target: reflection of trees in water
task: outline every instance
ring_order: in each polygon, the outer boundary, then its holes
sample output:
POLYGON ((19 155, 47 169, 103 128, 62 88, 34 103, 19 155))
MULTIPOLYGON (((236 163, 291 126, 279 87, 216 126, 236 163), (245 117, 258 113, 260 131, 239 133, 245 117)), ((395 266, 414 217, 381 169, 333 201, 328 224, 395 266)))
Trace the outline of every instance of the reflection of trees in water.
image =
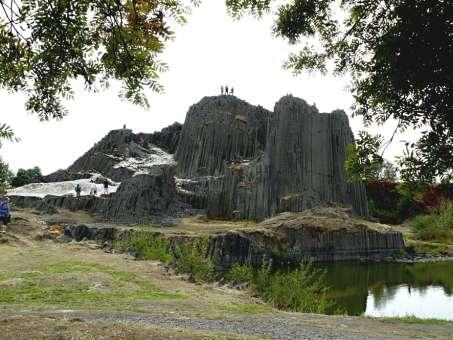
POLYGON ((349 315, 358 315, 365 312, 368 293, 372 292, 376 307, 382 307, 394 298, 397 291, 403 285, 407 286, 409 292, 414 288, 423 294, 426 290, 428 286, 434 285, 443 287, 444 292, 449 296, 453 295, 453 262, 439 262, 410 264, 396 263, 336 263, 323 265, 327 269, 326 278, 326 282, 331 288, 329 296, 336 301, 337 305, 345 310, 349 315))
MULTIPOLYGON (((402 286, 390 286, 378 285, 380 286, 373 287, 370 291, 372 292, 374 299, 374 303, 377 308, 380 308, 385 306, 389 301, 393 300, 396 294, 401 287, 402 286)), ((365 308, 366 310, 366 305, 365 308)))
POLYGON ((442 262, 428 263, 418 263, 408 267, 407 271, 411 273, 414 279, 411 285, 416 288, 424 288, 429 285, 441 286, 443 289, 446 295, 451 296, 453 295, 453 263, 450 261, 440 261, 442 262))

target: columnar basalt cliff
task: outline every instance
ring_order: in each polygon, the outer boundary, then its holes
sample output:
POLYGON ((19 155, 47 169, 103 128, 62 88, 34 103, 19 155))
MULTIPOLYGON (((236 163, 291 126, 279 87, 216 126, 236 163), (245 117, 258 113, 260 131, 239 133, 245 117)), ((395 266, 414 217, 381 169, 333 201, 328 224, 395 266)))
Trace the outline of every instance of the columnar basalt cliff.
POLYGON ((360 184, 347 184, 344 167, 347 145, 353 143, 354 139, 347 116, 343 111, 337 110, 330 113, 319 113, 316 108, 307 104, 304 100, 287 95, 277 102, 270 125, 266 148, 266 162, 268 166, 269 199, 270 210, 269 215, 284 211, 299 211, 333 201, 353 208, 357 214, 364 216, 368 215, 365 188, 360 184))
POLYGON ((179 145, 174 158, 178 163, 178 176, 186 178, 193 178, 203 176, 217 176, 222 175, 225 161, 248 159, 256 157, 265 147, 268 120, 271 113, 263 108, 253 106, 233 96, 221 96, 217 97, 206 97, 189 109, 182 131, 179 145))
MULTIPOLYGON (((291 96, 285 96, 275 104, 274 113, 250 104, 233 96, 206 97, 189 109, 184 125, 176 123, 158 132, 134 134, 130 129, 112 130, 66 170, 60 170, 45 177, 46 182, 78 181, 93 178, 100 184, 106 178, 119 189, 102 203, 90 203, 89 211, 93 211, 104 218, 137 221, 149 215, 175 213, 174 207, 184 207, 182 212, 187 212, 187 206, 197 209, 206 209, 208 217, 224 219, 251 219, 259 221, 285 211, 298 212, 312 207, 333 203, 353 208, 355 214, 368 217, 366 195, 362 184, 351 184, 346 181, 344 166, 347 145, 353 142, 353 137, 346 114, 342 111, 322 113, 302 100, 291 96)), ((76 205, 54 200, 57 206, 76 205)))
POLYGON ((207 209, 209 216, 220 218, 240 218, 260 220, 284 211, 299 211, 323 204, 335 202, 347 206, 353 207, 355 212, 363 217, 368 215, 366 196, 364 186, 358 183, 347 183, 344 168, 347 145, 354 141, 346 114, 342 111, 335 111, 331 113, 319 113, 316 108, 297 98, 286 96, 277 103, 273 114, 269 118, 265 150, 253 160, 239 161, 225 158, 223 176, 211 182, 207 209))
MULTIPOLYGON (((176 123, 158 132, 136 134, 126 128, 110 132, 66 170, 60 170, 45 177, 46 183, 38 183, 11 190, 15 206, 34 208, 44 214, 54 214, 60 209, 83 210, 95 215, 100 221, 149 224, 165 226, 181 225, 181 218, 196 214, 206 214, 209 218, 232 220, 253 220, 261 222, 254 227, 209 234, 209 254, 215 261, 219 269, 229 268, 235 263, 250 263, 260 266, 264 257, 280 264, 314 258, 321 261, 383 258, 404 247, 403 235, 384 226, 365 221, 368 216, 366 192, 362 184, 347 182, 344 167, 347 145, 354 141, 346 113, 338 110, 331 113, 321 113, 301 99, 286 96, 277 102, 273 112, 249 104, 233 96, 204 97, 189 109, 184 125, 176 123), (83 185, 82 197, 74 197, 74 185, 83 185), (109 181, 111 190, 108 194, 102 194, 104 181, 109 181), (100 187, 97 196, 89 193, 95 182, 100 187)), ((120 228, 94 229, 85 226, 67 231, 76 239, 106 237, 113 238, 129 237, 120 228)), ((172 244, 189 242, 198 236, 181 233, 170 236, 172 244)))

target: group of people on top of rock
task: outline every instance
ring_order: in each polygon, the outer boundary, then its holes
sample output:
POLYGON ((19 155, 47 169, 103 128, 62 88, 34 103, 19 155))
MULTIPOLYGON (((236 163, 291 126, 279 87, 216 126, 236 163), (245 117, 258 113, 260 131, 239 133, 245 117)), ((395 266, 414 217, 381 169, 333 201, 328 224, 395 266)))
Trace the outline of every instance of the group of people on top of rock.
POLYGON ((227 84, 226 86, 221 85, 221 95, 234 95, 234 89, 233 87, 229 88, 227 84))
MULTIPOLYGON (((92 195, 96 196, 97 194, 97 185, 95 181, 96 180, 90 180, 90 191, 89 195, 94 196, 92 195)), ((82 188, 82 187, 79 182, 77 184, 74 189, 76 193, 76 197, 78 198, 81 196, 82 188)), ((109 189, 108 191, 109 185, 109 181, 106 179, 104 179, 103 184, 104 192, 102 193, 108 195, 109 193, 109 189)))
POLYGON ((5 196, 1 196, 3 197, 0 197, 0 222, 2 222, 2 233, 6 233, 6 228, 7 224, 11 221, 11 206, 10 208, 9 198, 5 196))

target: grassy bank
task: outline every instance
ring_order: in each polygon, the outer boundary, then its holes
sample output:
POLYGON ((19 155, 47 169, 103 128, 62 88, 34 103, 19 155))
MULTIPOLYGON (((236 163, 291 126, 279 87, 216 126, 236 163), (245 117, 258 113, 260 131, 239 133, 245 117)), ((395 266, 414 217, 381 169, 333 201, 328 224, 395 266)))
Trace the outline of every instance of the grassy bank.
POLYGON ((409 316, 399 317, 383 317, 375 318, 373 317, 372 319, 380 320, 384 322, 393 323, 419 324, 422 325, 449 325, 453 326, 453 321, 439 319, 427 318, 419 318, 414 316, 408 315, 409 316))
POLYGON ((255 269, 248 265, 235 265, 226 273, 215 271, 214 263, 208 254, 208 238, 198 238, 185 242, 180 245, 173 245, 164 237, 153 232, 141 231, 135 234, 128 240, 115 243, 115 247, 123 251, 133 252, 138 258, 158 260, 172 265, 179 274, 188 274, 194 282, 204 282, 224 279, 239 284, 246 284, 253 294, 258 296, 275 307, 280 309, 300 312, 323 313, 334 310, 334 306, 326 297, 327 288, 325 285, 323 272, 315 269, 311 263, 301 264, 295 269, 272 271, 270 265, 264 264, 261 268, 255 269))
POLYGON ((164 292, 151 283, 130 272, 123 271, 97 263, 70 261, 58 261, 56 262, 42 265, 33 270, 15 271, 0 271, 0 304, 15 307, 25 306, 35 308, 42 306, 54 308, 68 308, 75 309, 79 308, 114 309, 127 309, 130 299, 146 301, 169 299, 180 299, 183 295, 164 292))

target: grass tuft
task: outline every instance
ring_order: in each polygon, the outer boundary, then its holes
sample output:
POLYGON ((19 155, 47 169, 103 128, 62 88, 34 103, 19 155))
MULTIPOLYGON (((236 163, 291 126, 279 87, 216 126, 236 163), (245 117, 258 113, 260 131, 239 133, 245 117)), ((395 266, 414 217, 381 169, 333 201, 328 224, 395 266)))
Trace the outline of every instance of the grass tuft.
POLYGON ((439 319, 429 318, 419 318, 412 315, 406 315, 408 316, 400 317, 386 317, 372 318, 375 319, 380 320, 385 322, 394 323, 420 324, 427 325, 449 325, 449 324, 453 325, 453 321, 439 319))

